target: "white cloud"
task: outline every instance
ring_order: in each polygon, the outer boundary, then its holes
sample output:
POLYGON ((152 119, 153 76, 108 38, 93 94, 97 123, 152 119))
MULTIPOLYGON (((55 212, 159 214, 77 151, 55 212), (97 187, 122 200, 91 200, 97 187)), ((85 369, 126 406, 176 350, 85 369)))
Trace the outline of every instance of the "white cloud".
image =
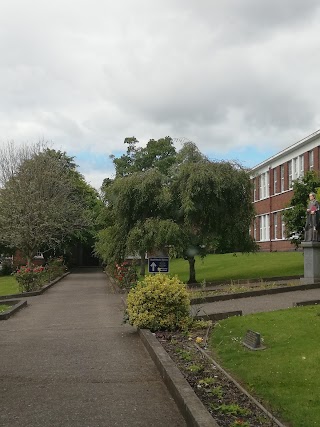
MULTIPOLYGON (((320 43, 318 22, 320 6, 316 0, 289 0, 277 1, 235 0, 215 1, 167 0, 160 2, 120 0, 116 2, 105 0, 56 1, 36 0, 1 0, 0 12, 0 141, 33 142, 40 140, 52 141, 54 145, 73 154, 89 151, 106 157, 115 150, 123 150, 123 138, 133 135, 143 142, 168 135, 175 137, 185 136, 196 142, 199 148, 212 156, 216 154, 234 157, 247 147, 254 146, 263 153, 264 147, 277 151, 319 128, 319 53, 320 43)), ((94 164, 81 160, 81 167, 87 177, 96 183, 104 173, 94 164)))

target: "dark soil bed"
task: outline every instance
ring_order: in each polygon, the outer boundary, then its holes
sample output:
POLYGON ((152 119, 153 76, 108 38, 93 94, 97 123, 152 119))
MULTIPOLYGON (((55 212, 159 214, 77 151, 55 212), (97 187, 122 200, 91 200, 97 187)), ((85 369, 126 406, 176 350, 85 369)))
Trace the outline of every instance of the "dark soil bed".
POLYGON ((247 427, 275 427, 279 425, 269 417, 247 396, 239 390, 237 386, 222 373, 197 347, 196 342, 201 347, 205 347, 208 331, 203 329, 186 334, 178 332, 157 332, 156 337, 173 360, 195 392, 204 405, 219 425, 221 427, 234 427, 238 426, 247 427))

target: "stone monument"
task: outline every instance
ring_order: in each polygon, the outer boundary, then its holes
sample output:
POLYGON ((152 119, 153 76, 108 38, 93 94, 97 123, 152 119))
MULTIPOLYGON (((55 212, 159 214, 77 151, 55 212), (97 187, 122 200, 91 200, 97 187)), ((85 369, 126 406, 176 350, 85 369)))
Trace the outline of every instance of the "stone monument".
POLYGON ((315 193, 309 193, 309 199, 310 199, 307 211, 307 216, 305 228, 304 239, 301 244, 304 251, 304 277, 300 279, 302 283, 311 284, 316 283, 320 283, 320 231, 319 216, 320 212, 319 205, 315 198, 315 193))

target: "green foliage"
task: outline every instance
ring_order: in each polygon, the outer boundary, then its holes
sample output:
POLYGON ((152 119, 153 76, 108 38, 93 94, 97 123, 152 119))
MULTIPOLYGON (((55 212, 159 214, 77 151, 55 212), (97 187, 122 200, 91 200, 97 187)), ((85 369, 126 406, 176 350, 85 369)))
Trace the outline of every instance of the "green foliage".
POLYGON ((76 172, 71 158, 62 153, 46 149, 35 154, 30 158, 22 161, 6 182, 0 193, 0 241, 10 247, 19 249, 30 265, 33 257, 39 250, 61 248, 68 244, 73 237, 91 226, 91 222, 87 207, 75 184, 74 179, 76 172))
MULTIPOLYGON (((106 231, 99 233, 95 250, 107 263, 121 262, 125 256, 137 252, 143 260, 145 252, 162 251, 170 246, 170 252, 176 256, 183 256, 189 261, 190 271, 189 282, 195 282, 194 255, 204 256, 212 251, 251 251, 257 249, 248 232, 249 227, 254 215, 251 200, 251 184, 249 172, 235 162, 213 162, 208 160, 198 149, 194 143, 187 142, 177 154, 174 149, 171 138, 167 137, 156 141, 150 140, 145 148, 136 147, 138 142, 134 137, 125 140, 128 145, 127 153, 118 158, 113 157, 116 170, 116 177, 113 181, 105 180, 103 186, 103 197, 113 224, 107 224, 106 231)), ((140 275, 145 275, 142 262, 140 275)))
POLYGON ((120 264, 115 264, 115 267, 113 272, 113 276, 120 288, 123 289, 128 290, 136 286, 137 282, 137 278, 136 267, 128 262, 124 261, 126 262, 124 262, 120 264))
POLYGON ((244 408, 241 408, 238 404, 234 403, 230 404, 224 404, 218 405, 212 404, 212 409, 215 411, 223 413, 230 415, 238 416, 242 416, 249 415, 250 411, 244 408))
POLYGON ((15 277, 19 285, 19 292, 29 292, 38 290, 44 282, 46 277, 44 267, 34 267, 22 266, 15 272, 15 277))
POLYGON ((151 276, 147 276, 142 280, 138 282, 137 286, 130 291, 127 298, 127 312, 130 324, 140 328, 147 328, 153 331, 168 329, 166 330, 184 329, 190 324, 191 320, 189 313, 190 307, 190 301, 187 289, 176 277, 170 277, 163 274, 159 274, 151 276))
POLYGON ((284 211, 284 217, 286 232, 286 237, 291 238, 289 237, 296 236, 291 241, 294 245, 299 246, 303 237, 304 230, 306 219, 306 210, 308 202, 308 196, 310 192, 315 192, 317 195, 317 199, 320 200, 319 196, 320 188, 320 179, 319 174, 314 171, 308 171, 303 177, 293 182, 293 188, 294 194, 289 205, 292 208, 284 211))
POLYGON ((124 154, 118 158, 111 156, 116 169, 116 177, 123 176, 127 176, 135 172, 142 172, 151 169, 158 169, 162 174, 166 175, 175 161, 176 153, 172 139, 169 137, 162 138, 156 141, 152 139, 147 143, 146 147, 137 147, 138 140, 134 137, 126 138, 124 142, 128 146, 126 154, 124 154))
POLYGON ((7 276, 12 274, 13 270, 12 264, 11 261, 7 260, 3 260, 1 264, 1 268, 0 273, 1 276, 7 276))
POLYGON ((14 275, 18 283, 20 292, 30 292, 39 290, 44 284, 48 283, 58 277, 65 273, 66 269, 63 263, 63 258, 55 258, 51 259, 45 267, 41 266, 22 266, 16 271, 14 275))

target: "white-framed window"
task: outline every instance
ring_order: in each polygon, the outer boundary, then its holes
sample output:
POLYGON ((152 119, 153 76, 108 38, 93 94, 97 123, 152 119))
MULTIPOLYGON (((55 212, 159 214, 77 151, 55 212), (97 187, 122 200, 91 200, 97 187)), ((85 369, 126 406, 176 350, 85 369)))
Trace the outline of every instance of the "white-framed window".
POLYGON ((294 180, 298 179, 299 175, 299 159, 300 158, 296 157, 292 160, 292 179, 294 180))
POLYGON ((280 176, 281 188, 281 192, 284 192, 284 165, 281 165, 280 168, 280 176))
POLYGON ((300 155, 299 158, 299 177, 303 177, 304 175, 304 155, 300 155))
POLYGON ((277 169, 275 168, 273 172, 273 194, 277 194, 277 169))
POLYGON ((282 213, 281 218, 281 237, 282 239, 286 239, 285 232, 285 227, 284 216, 282 213))
POLYGON ((257 219, 254 219, 253 230, 253 236, 256 241, 257 239, 257 219))
POLYGON ((253 201, 256 201, 257 199, 257 190, 256 179, 254 179, 253 182, 253 201))
POLYGON ((260 189, 259 198, 262 199, 266 196, 264 196, 265 180, 265 174, 261 174, 260 179, 260 189))
POLYGON ((269 197, 269 172, 265 172, 260 175, 260 192, 259 199, 263 199, 269 197))
POLYGON ((276 211, 273 215, 273 227, 274 235, 274 239, 277 239, 278 237, 277 233, 278 229, 278 215, 276 211))
POLYGON ((292 173, 292 165, 293 161, 289 161, 288 164, 288 186, 290 190, 292 187, 293 176, 292 173))
POLYGON ((312 149, 310 152, 309 150, 309 170, 313 170, 314 168, 314 153, 312 149))
POLYGON ((260 218, 260 241, 268 241, 270 238, 269 216, 268 214, 267 214, 265 215, 261 215, 260 218))

